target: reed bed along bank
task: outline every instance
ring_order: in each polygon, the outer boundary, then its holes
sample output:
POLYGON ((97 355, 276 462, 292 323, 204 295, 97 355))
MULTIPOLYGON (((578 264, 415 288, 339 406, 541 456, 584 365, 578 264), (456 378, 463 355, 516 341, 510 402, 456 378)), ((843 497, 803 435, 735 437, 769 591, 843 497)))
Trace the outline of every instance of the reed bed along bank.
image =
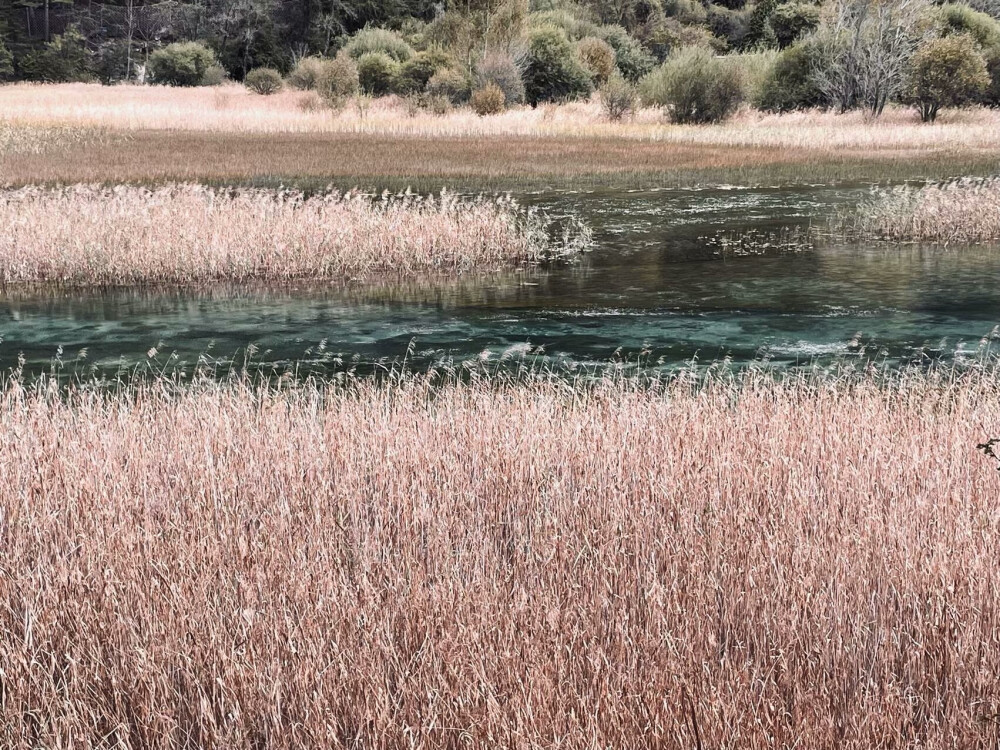
POLYGON ((360 194, 331 192, 307 197, 297 192, 254 190, 215 190, 188 183, 157 188, 76 186, 63 189, 25 188, 0 193, 0 280, 6 283, 42 282, 70 285, 108 285, 292 279, 345 279, 382 274, 404 275, 420 272, 486 270, 538 262, 554 254, 572 251, 587 240, 582 227, 559 243, 549 239, 544 217, 505 198, 460 199, 443 192, 438 198, 397 195, 374 199, 360 194))
POLYGON ((898 241, 921 241, 947 243, 983 243, 1000 241, 1000 178, 993 177, 982 179, 962 179, 940 184, 932 184, 921 187, 906 186, 878 192, 874 198, 861 206, 855 223, 857 232, 863 235, 898 241))
POLYGON ((117 131, 170 130, 228 133, 343 134, 408 137, 473 138, 516 136, 654 141, 682 146, 803 149, 833 153, 839 150, 904 152, 929 149, 979 152, 1000 149, 1000 113, 986 109, 947 112, 934 124, 923 124, 911 109, 891 106, 884 116, 873 121, 856 112, 845 115, 816 111, 777 115, 744 110, 734 119, 717 125, 685 126, 670 124, 660 109, 643 109, 627 122, 609 123, 598 101, 515 108, 496 116, 480 117, 465 107, 443 115, 416 113, 398 98, 390 97, 335 110, 302 106, 309 93, 287 91, 265 98, 238 86, 189 88, 125 85, 109 87, 96 84, 17 84, 0 87, 0 121, 15 126, 99 128, 117 131))
POLYGON ((7 386, 0 396, 0 666, 0 745, 7 748, 95 746, 146 748, 518 747, 531 748, 995 747, 998 738, 1000 474, 975 448, 1000 422, 1000 388, 995 373, 949 380, 914 375, 888 387, 862 377, 850 383, 760 377, 636 388, 625 381, 573 388, 559 381, 430 387, 420 379, 337 390, 263 390, 231 384, 182 389, 155 382, 112 395, 7 386))

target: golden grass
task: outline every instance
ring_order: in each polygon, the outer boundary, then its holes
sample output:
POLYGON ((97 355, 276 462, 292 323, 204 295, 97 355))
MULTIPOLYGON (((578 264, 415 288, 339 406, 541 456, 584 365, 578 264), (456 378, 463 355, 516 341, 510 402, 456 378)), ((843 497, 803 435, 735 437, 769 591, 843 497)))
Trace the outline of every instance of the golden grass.
POLYGON ((596 102, 518 109, 482 119, 463 109, 439 117, 424 112, 412 117, 397 99, 376 100, 366 110, 351 104, 338 112, 301 109, 295 91, 262 98, 236 86, 191 89, 127 86, 17 84, 0 88, 0 132, 19 133, 16 148, 0 139, 0 184, 195 181, 280 184, 292 181, 338 181, 341 186, 441 188, 442 183, 479 189, 561 180, 579 187, 584 180, 598 184, 697 184, 725 182, 780 184, 795 181, 880 180, 982 173, 994 169, 1000 145, 1000 113, 982 109, 948 112, 934 125, 920 124, 909 109, 893 109, 873 123, 858 114, 840 115, 816 112, 772 116, 745 110, 730 122, 709 126, 678 126, 667 123, 660 112, 646 109, 627 123, 607 123, 596 102), (75 143, 64 134, 77 133, 75 143))
POLYGON ((856 229, 864 235, 897 241, 924 241, 940 243, 983 243, 1000 241, 1000 177, 983 179, 964 179, 919 187, 902 187, 880 192, 869 202, 861 206, 856 221, 856 229))
POLYGON ((0 120, 17 125, 54 126, 124 130, 177 130, 228 133, 325 133, 446 138, 501 136, 616 138, 687 145, 759 148, 886 150, 956 149, 993 150, 1000 148, 1000 113, 984 109, 946 112, 937 124, 923 124, 913 111, 905 108, 892 109, 875 122, 856 112, 846 115, 818 112, 771 115, 745 110, 730 122, 709 126, 670 125, 659 110, 643 109, 630 122, 608 122, 597 101, 514 109, 493 117, 479 117, 464 107, 442 116, 422 112, 414 115, 396 98, 379 99, 364 107, 349 105, 338 111, 302 109, 300 103, 303 93, 288 91, 264 98, 235 85, 210 88, 178 88, 143 86, 102 86, 95 84, 19 84, 0 88, 0 120))
POLYGON ((110 188, 79 186, 62 189, 26 188, 0 193, 0 281, 7 283, 46 282, 70 285, 106 285, 300 279, 340 280, 383 274, 405 275, 423 272, 485 270, 536 263, 558 251, 571 251, 587 238, 585 230, 559 247, 548 239, 543 217, 507 199, 459 199, 444 193, 439 197, 385 196, 377 200, 358 194, 327 193, 306 197, 299 193, 243 189, 224 192, 188 184, 148 190, 129 186, 110 188))
POLYGON ((682 380, 651 391, 622 382, 574 388, 558 383, 444 385, 434 391, 421 379, 335 391, 300 386, 279 392, 231 384, 177 390, 157 382, 109 395, 82 392, 66 397, 12 383, 0 394, 0 542, 0 745, 6 748, 100 746, 144 748, 663 747, 951 748, 996 746, 1000 705, 1000 598, 996 589, 1000 477, 974 447, 1000 420, 1000 383, 993 374, 949 381, 910 375, 893 388, 870 381, 772 380, 755 375, 694 389, 682 380))

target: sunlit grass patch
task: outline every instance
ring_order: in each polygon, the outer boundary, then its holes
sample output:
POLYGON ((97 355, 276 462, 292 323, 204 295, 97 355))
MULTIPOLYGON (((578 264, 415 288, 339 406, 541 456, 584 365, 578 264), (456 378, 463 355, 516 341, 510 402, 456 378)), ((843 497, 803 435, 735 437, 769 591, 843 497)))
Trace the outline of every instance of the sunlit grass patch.
POLYGON ((376 198, 356 193, 326 192, 308 196, 297 192, 244 189, 222 190, 184 184, 158 188, 77 186, 61 189, 27 188, 0 193, 0 279, 6 283, 46 282, 68 285, 107 285, 298 279, 342 280, 383 274, 400 275, 431 271, 468 272, 530 264, 583 250, 590 238, 585 226, 572 222, 563 225, 564 234, 551 237, 547 218, 537 211, 523 208, 509 198, 459 198, 445 192, 436 197, 391 194, 376 198))
POLYGON ((995 576, 1000 476, 975 448, 1000 421, 996 372, 954 378, 914 373, 885 384, 863 375, 848 380, 746 376, 640 386, 626 379, 574 385, 563 380, 436 384, 408 376, 338 388, 313 384, 259 388, 235 382, 181 388, 159 381, 107 392, 24 387, 15 380, 0 391, 0 510, 0 662, 3 666, 0 745, 58 746, 66 738, 107 737, 156 750, 195 741, 199 746, 336 747, 341 746, 720 747, 774 744, 846 749, 885 746, 970 747, 995 740, 998 608, 995 576))

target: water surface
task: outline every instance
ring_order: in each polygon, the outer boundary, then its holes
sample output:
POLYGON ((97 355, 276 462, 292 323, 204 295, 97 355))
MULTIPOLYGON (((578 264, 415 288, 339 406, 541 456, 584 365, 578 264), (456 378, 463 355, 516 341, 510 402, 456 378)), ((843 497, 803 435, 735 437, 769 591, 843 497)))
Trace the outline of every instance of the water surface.
POLYGON ((564 363, 601 363, 618 356, 669 366, 731 358, 736 364, 766 358, 779 365, 877 358, 892 363, 952 359, 976 353, 1000 322, 1000 248, 857 245, 825 241, 806 246, 796 242, 796 228, 825 224, 832 214, 850 207, 868 192, 862 188, 806 188, 564 192, 526 195, 521 199, 554 214, 577 214, 594 228, 595 248, 579 263, 493 276, 382 282, 366 285, 98 291, 8 290, 0 307, 0 368, 12 368, 22 355, 30 372, 45 371, 58 356, 63 370, 111 371, 119 367, 191 367, 200 360, 226 366, 246 360, 309 373, 354 366, 365 369, 402 360, 419 369, 435 363, 528 356, 564 363), (724 241, 748 234, 755 240, 733 247, 724 241))

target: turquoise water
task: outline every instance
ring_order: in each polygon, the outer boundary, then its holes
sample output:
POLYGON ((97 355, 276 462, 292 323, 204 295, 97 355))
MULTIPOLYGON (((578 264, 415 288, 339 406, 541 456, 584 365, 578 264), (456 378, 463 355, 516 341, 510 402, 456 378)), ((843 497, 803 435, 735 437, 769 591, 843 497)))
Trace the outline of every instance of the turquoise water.
POLYGON ((669 191, 542 193, 520 197, 554 214, 577 214, 594 228, 595 248, 579 263, 510 274, 331 287, 231 288, 183 290, 45 291, 8 290, 0 307, 0 368, 11 368, 22 355, 30 372, 44 371, 58 356, 65 371, 109 371, 119 367, 192 367, 199 359, 223 368, 247 359, 264 366, 318 373, 353 365, 365 369, 402 360, 419 369, 435 363, 528 356, 557 362, 600 363, 615 357, 673 365, 731 357, 736 364, 764 358, 781 365, 878 358, 893 363, 962 358, 977 352, 1000 322, 1000 249, 848 245, 825 240, 813 245, 797 242, 795 228, 825 225, 829 216, 864 197, 866 189, 816 187, 796 189, 728 189, 669 191), (724 252, 722 240, 748 234, 757 240, 724 252))

